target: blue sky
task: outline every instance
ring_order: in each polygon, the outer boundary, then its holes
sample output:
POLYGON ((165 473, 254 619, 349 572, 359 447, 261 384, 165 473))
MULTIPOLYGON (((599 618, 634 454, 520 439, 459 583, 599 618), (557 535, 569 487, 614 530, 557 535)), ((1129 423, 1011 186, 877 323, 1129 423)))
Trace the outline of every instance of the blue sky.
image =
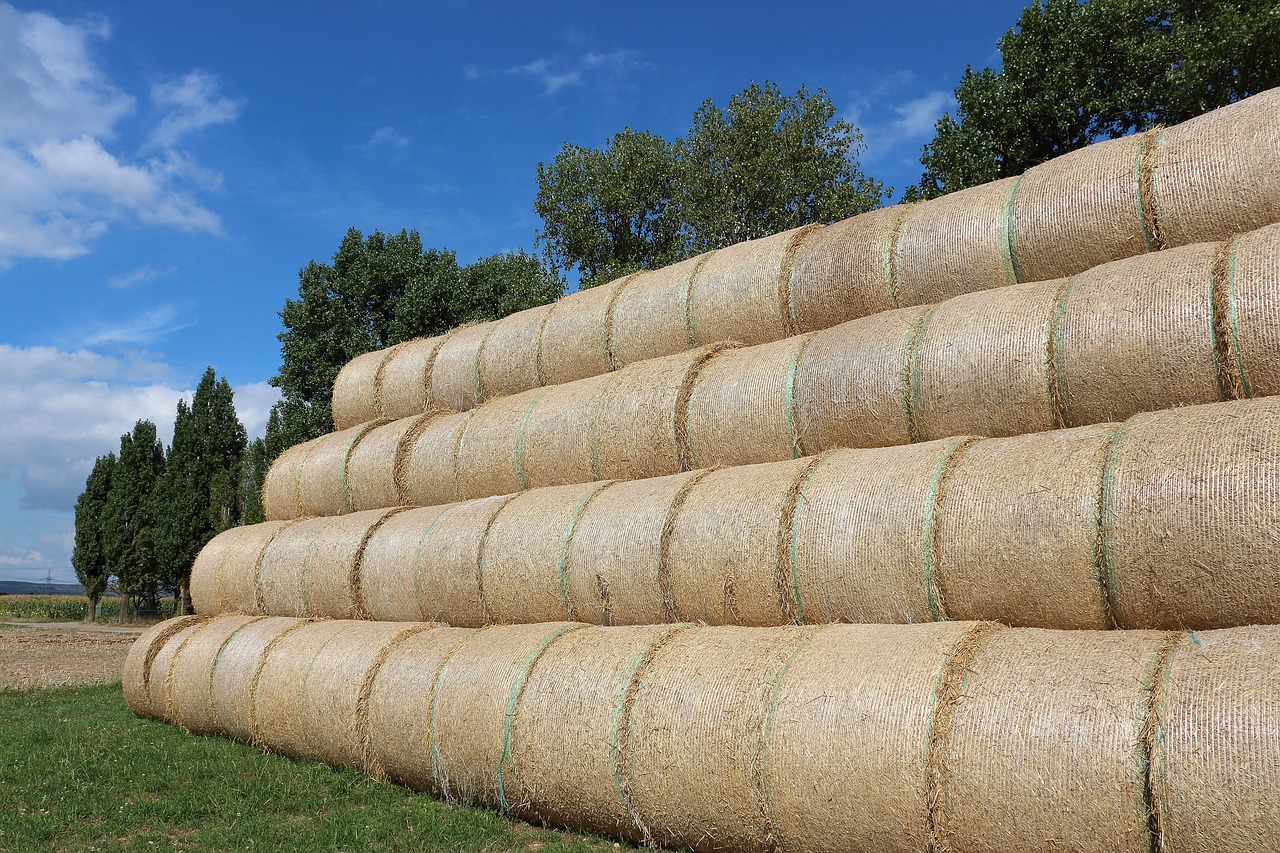
POLYGON ((532 208, 537 163, 552 160, 565 141, 595 148, 625 126, 680 137, 704 98, 722 104, 752 81, 826 90, 840 114, 865 132, 863 170, 900 190, 920 177, 919 155, 965 67, 997 64, 996 40, 1016 22, 1022 2, 810 3, 789 7, 760 3, 293 3, 56 2, 12 5, 0 0, 0 438, 0 579, 71 581, 72 508, 90 468, 139 417, 154 420, 167 442, 177 402, 210 364, 236 389, 237 408, 251 434, 261 434, 275 391, 266 384, 279 365, 279 309, 297 291, 297 273, 310 259, 329 260, 345 231, 418 229, 426 245, 454 249, 461 263, 520 247, 532 251, 539 222, 532 208))

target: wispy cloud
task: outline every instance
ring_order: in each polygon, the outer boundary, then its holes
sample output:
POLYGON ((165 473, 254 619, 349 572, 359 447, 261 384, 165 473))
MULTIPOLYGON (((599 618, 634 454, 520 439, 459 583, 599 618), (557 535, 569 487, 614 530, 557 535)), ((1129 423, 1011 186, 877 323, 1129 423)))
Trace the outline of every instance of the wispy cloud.
POLYGON ((161 278, 173 275, 177 272, 177 266, 158 268, 146 265, 109 278, 108 285, 113 288, 120 289, 126 289, 161 278))
POLYGON ((106 345, 134 345, 154 343, 175 332, 193 325, 192 321, 181 318, 181 307, 174 305, 164 305, 124 320, 105 324, 81 334, 78 341, 82 347, 92 347, 106 345))
POLYGON ((865 164, 901 159, 917 160, 920 146, 932 137, 936 121, 956 104, 950 91, 929 90, 917 95, 919 88, 910 71, 895 71, 876 75, 867 87, 853 93, 843 116, 862 131, 866 148, 860 160, 865 164))
POLYGON ((119 220, 218 234, 222 233, 221 219, 200 200, 199 193, 219 190, 222 176, 199 165, 190 155, 175 146, 187 136, 209 126, 235 120, 244 101, 221 95, 218 79, 207 71, 196 71, 155 85, 150 96, 162 114, 142 151, 130 154, 113 145, 119 123, 136 111, 136 99, 116 86, 94 60, 90 47, 112 35, 109 23, 102 17, 65 21, 41 12, 22 12, 0 1, 0 189, 0 269, 18 257, 68 259, 87 253, 119 220))
POLYGON ((552 96, 569 87, 613 81, 628 73, 653 68, 652 64, 644 60, 638 51, 620 49, 604 53, 590 51, 575 59, 551 58, 536 58, 520 65, 499 69, 484 69, 471 64, 463 68, 464 78, 474 80, 487 77, 506 76, 522 77, 534 80, 542 89, 542 96, 552 96))
POLYGON ((173 147, 184 137, 193 132, 215 125, 234 121, 245 104, 243 99, 229 97, 219 93, 220 83, 217 77, 203 70, 194 70, 177 79, 155 84, 151 90, 152 101, 167 113, 152 132, 150 140, 153 145, 165 148, 173 147))
POLYGON ((410 140, 398 132, 392 127, 387 126, 376 129, 366 144, 366 147, 371 148, 381 147, 402 148, 410 145, 410 140))

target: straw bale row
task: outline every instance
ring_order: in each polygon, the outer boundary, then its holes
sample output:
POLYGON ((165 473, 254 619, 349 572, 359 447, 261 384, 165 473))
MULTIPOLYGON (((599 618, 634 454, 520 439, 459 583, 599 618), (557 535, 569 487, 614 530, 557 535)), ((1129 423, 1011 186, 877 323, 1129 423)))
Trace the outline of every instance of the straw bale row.
POLYGON ((340 373, 333 392, 333 414, 340 430, 377 418, 410 416, 431 409, 466 410, 487 399, 609 372, 628 364, 731 338, 750 344, 765 343, 891 309, 929 304, 975 291, 1072 275, 1103 263, 1164 248, 1221 240, 1280 220, 1280 90, 1272 90, 1165 130, 1103 142, 1055 159, 1010 178, 915 205, 884 208, 822 228, 812 226, 721 249, 663 269, 636 274, 497 321, 457 329, 447 335, 412 341, 356 358, 340 373))
POLYGON ((1280 622, 1280 396, 1137 415, 1127 422, 998 439, 954 438, 891 448, 840 450, 797 460, 686 473, 651 479, 556 486, 442 506, 386 509, 234 528, 211 540, 194 563, 191 586, 197 612, 439 621, 461 626, 567 620, 604 624, 645 624, 689 620, 713 624, 778 625, 792 621, 915 622, 953 618, 1052 628, 1209 628, 1280 622))
POLYGON ((1126 419, 1138 412, 1245 397, 1260 397, 1280 392, 1280 224, 1216 244, 1199 244, 1108 264, 1060 281, 1024 284, 958 297, 934 306, 889 311, 821 331, 753 347, 718 345, 637 363, 612 373, 497 399, 467 412, 370 422, 299 445, 279 457, 267 476, 264 503, 268 519, 283 519, 403 505, 436 505, 541 486, 660 476, 704 467, 778 461, 841 447, 881 447, 967 434, 1006 436, 1126 419))
POLYGON ((592 627, 569 623, 470 629, 430 625, 226 616, 168 622, 139 638, 126 663, 123 691, 132 710, 199 733, 226 735, 290 755, 359 769, 450 800, 488 806, 528 820, 613 834, 632 840, 701 850, 1054 851, 1276 851, 1280 839, 1280 626, 1249 627, 1199 633, 1055 631, 966 622, 903 626, 849 625, 763 629, 696 626, 592 627))

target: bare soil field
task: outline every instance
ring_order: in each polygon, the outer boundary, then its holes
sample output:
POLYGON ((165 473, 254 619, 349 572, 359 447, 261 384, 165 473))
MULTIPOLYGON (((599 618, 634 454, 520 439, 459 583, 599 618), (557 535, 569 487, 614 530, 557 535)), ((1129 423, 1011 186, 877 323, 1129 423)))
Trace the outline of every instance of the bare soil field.
POLYGON ((20 689, 110 682, 118 680, 129 648, 143 628, 105 630, 92 626, 69 625, 57 623, 19 625, 9 624, 0 626, 0 689, 20 689))

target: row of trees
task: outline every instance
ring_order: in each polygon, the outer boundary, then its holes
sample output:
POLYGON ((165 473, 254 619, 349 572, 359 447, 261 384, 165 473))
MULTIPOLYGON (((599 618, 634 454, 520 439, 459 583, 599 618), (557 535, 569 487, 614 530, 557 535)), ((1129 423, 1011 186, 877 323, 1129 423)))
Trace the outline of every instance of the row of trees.
POLYGON ((161 594, 173 593, 185 613, 189 608, 189 581, 192 564, 201 547, 216 534, 234 525, 262 521, 260 486, 266 467, 266 448, 261 438, 250 444, 235 411, 232 388, 209 367, 202 378, 190 403, 178 400, 172 443, 167 450, 158 439, 155 423, 140 419, 131 432, 122 436, 119 451, 98 457, 75 506, 75 542, 71 561, 90 601, 90 619, 96 612, 98 600, 111 587, 123 598, 122 619, 135 601, 154 604, 161 594))

